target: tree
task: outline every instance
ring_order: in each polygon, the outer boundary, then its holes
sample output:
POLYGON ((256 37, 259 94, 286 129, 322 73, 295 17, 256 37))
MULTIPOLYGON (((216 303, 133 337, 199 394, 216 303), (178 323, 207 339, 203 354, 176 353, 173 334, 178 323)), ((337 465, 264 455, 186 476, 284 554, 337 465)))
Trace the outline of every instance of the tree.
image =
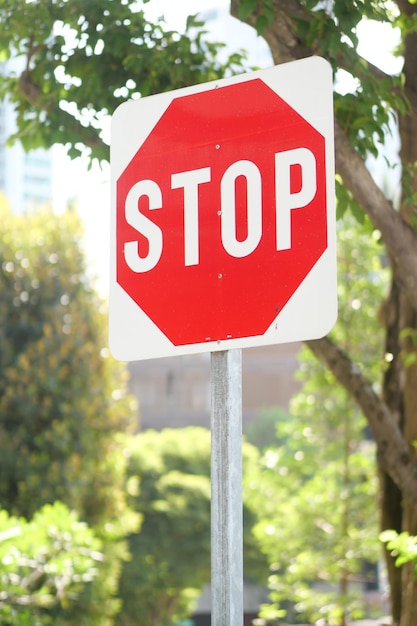
MULTIPOLYGON (((180 429, 165 429, 160 432, 149 430, 132 437, 127 446, 129 462, 128 475, 128 488, 131 498, 131 507, 143 517, 140 532, 131 534, 129 538, 130 560, 124 564, 121 578, 120 591, 122 607, 119 619, 123 626, 135 625, 139 614, 142 626, 169 626, 176 620, 189 616, 203 586, 210 582, 210 431, 199 426, 180 429)), ((251 531, 257 517, 245 506, 244 511, 244 536, 245 576, 265 583, 267 566, 251 531)), ((247 470, 251 467, 256 467, 258 456, 253 446, 246 444, 244 448, 244 464, 247 470)))
POLYGON ((360 584, 365 581, 364 567, 366 562, 376 563, 380 554, 377 527, 374 461, 374 450, 372 444, 364 445, 359 419, 354 421, 346 399, 339 394, 333 398, 332 407, 323 409, 319 417, 310 404, 310 411, 298 412, 287 422, 279 422, 278 431, 281 443, 265 452, 262 459, 264 470, 259 480, 254 482, 253 504, 261 520, 255 528, 255 533, 270 561, 269 591, 272 603, 262 607, 261 616, 268 619, 285 615, 290 622, 301 620, 312 624, 321 619, 331 626, 346 626, 351 620, 366 616, 368 608, 360 584), (340 410, 344 410, 345 420, 340 422, 340 410), (346 421, 350 420, 348 433, 346 421))
POLYGON ((0 476, 0 504, 9 514, 30 520, 40 507, 59 500, 78 513, 82 521, 89 524, 103 542, 104 563, 99 566, 100 573, 73 605, 60 614, 61 624, 86 623, 104 626, 117 607, 114 599, 120 562, 125 551, 119 539, 136 524, 136 516, 127 508, 125 490, 125 461, 118 435, 134 426, 134 405, 126 390, 126 374, 122 366, 110 357, 106 348, 105 319, 98 296, 90 286, 80 243, 80 220, 72 209, 58 216, 48 209, 29 215, 13 215, 4 203, 0 208, 2 227, 0 234, 0 476))
MULTIPOLYGON (((379 314, 386 331, 380 352, 387 355, 383 371, 377 380, 370 380, 364 376, 358 361, 329 337, 309 344, 315 355, 322 360, 361 408, 368 421, 376 441, 381 490, 381 526, 415 535, 417 528, 417 465, 412 441, 417 438, 416 338, 417 332, 417 253, 415 225, 416 161, 416 91, 415 58, 417 47, 415 0, 378 1, 336 0, 324 3, 318 0, 232 0, 232 14, 256 26, 269 43, 276 64, 316 54, 322 55, 331 62, 336 76, 343 70, 353 77, 355 86, 348 94, 335 92, 335 113, 336 163, 340 204, 360 215, 365 213, 382 236, 392 273, 392 289, 379 314), (390 76, 358 55, 357 25, 364 19, 372 19, 397 27, 401 37, 398 53, 405 59, 398 76, 390 76), (402 196, 398 210, 376 183, 367 168, 367 155, 378 153, 394 119, 398 120, 401 139, 402 196)), ((8 77, 2 82, 19 110, 19 134, 27 147, 59 141, 74 146, 83 141, 99 159, 107 154, 100 136, 100 114, 112 110, 122 97, 130 97, 205 79, 223 70, 214 61, 215 48, 206 55, 203 39, 197 33, 195 48, 189 36, 163 35, 162 25, 149 25, 135 3, 133 11, 123 1, 95 0, 87 5, 79 0, 45 3, 1 0, 0 15, 3 26, 0 43, 4 55, 15 49, 26 59, 25 69, 17 77, 8 77)), ((396 569, 392 558, 387 554, 394 623, 408 626, 417 623, 417 585, 410 566, 396 569)))
MULTIPOLYGON (((417 468, 415 452, 412 443, 416 438, 416 367, 417 255, 415 221, 416 159, 415 123, 416 99, 415 57, 417 48, 415 2, 404 0, 393 2, 350 2, 336 1, 328 5, 313 1, 276 0, 266 1, 256 8, 249 0, 233 0, 232 12, 258 27, 269 44, 276 64, 319 53, 330 60, 335 71, 344 70, 356 80, 356 89, 344 95, 335 92, 335 111, 336 167, 339 178, 338 195, 359 216, 364 212, 382 235, 392 274, 391 292, 381 307, 380 317, 385 327, 385 337, 380 351, 386 356, 380 393, 376 392, 376 381, 367 379, 353 356, 344 350, 330 337, 308 344, 315 355, 322 360, 361 408, 367 419, 376 441, 381 493, 381 527, 417 534, 417 468), (398 76, 389 76, 357 54, 357 26, 363 18, 385 22, 398 28, 402 39, 397 53, 402 55, 404 63, 398 76), (367 155, 378 155, 378 145, 384 143, 394 119, 398 121, 401 140, 402 194, 398 211, 367 170, 367 155)), ((417 622, 417 586, 410 564, 397 569, 391 555, 386 554, 391 592, 393 623, 409 626, 417 622)))
POLYGON ((217 78, 225 72, 240 68, 242 57, 236 52, 222 64, 216 58, 223 44, 213 44, 206 40, 198 22, 190 18, 188 22, 188 33, 181 35, 168 29, 162 19, 154 23, 145 18, 144 6, 148 1, 131 3, 126 0, 72 0, 68 3, 63 0, 28 3, 24 0, 0 0, 2 31, 0 35, 0 61, 11 57, 22 56, 22 66, 3 77, 0 87, 0 98, 6 96, 16 105, 18 130, 16 134, 26 149, 58 143, 68 145, 70 156, 77 156, 87 146, 93 159, 108 160, 109 151, 101 132, 104 118, 126 100, 217 78))
MULTIPOLYGON (((276 424, 276 444, 272 438, 261 459, 263 470, 258 479, 250 478, 252 495, 249 501, 260 517, 255 532, 271 564, 270 586, 272 606, 264 606, 263 617, 280 614, 288 601, 292 603, 292 617, 313 623, 320 619, 334 626, 345 626, 352 619, 364 616, 368 607, 358 584, 366 582, 365 564, 379 561, 380 553, 378 535, 376 474, 374 465, 375 445, 367 436, 366 421, 346 390, 336 385, 333 375, 304 348, 300 355, 300 369, 298 375, 303 384, 301 390, 291 399, 291 414, 286 417, 281 414, 276 424)), ((387 288, 388 271, 381 269, 380 245, 368 220, 361 226, 350 216, 345 216, 339 228, 338 254, 339 258, 339 320, 333 335, 344 348, 359 353, 366 346, 363 366, 369 376, 374 376, 380 365, 379 351, 382 332, 376 318, 378 305, 387 288), (356 296, 358 285, 362 285, 360 301, 356 296)))
POLYGON ((0 385, 1 469, 0 500, 8 512, 29 518, 43 504, 61 499, 80 512, 85 520, 97 526, 112 519, 117 520, 123 509, 121 490, 123 483, 123 468, 118 467, 115 455, 118 446, 113 435, 135 426, 132 400, 126 393, 126 374, 121 365, 110 358, 105 347, 105 316, 98 297, 88 283, 83 253, 79 243, 81 235, 80 221, 76 213, 70 210, 58 217, 48 210, 25 216, 13 215, 4 204, 0 209, 2 225, 1 233, 0 312, 1 320, 0 385), (114 402, 114 395, 121 396, 120 402, 114 402))

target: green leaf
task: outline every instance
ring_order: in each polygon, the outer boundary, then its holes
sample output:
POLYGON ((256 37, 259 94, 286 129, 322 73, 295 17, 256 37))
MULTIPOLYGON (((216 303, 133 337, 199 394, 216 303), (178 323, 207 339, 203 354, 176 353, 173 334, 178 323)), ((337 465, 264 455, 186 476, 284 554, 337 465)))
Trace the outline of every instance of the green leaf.
POLYGON ((239 19, 243 20, 244 21, 253 13, 256 8, 258 4, 258 0, 241 0, 238 11, 239 19))
POLYGON ((258 34, 259 35, 260 35, 264 32, 268 25, 268 18, 263 14, 256 16, 255 27, 258 34))

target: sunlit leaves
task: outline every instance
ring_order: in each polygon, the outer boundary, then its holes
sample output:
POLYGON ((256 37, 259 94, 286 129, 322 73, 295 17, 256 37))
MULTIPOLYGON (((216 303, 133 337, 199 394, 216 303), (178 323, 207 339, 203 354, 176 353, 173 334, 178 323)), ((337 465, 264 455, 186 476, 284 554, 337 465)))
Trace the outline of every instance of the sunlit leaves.
POLYGON ((58 502, 53 505, 46 505, 38 511, 31 521, 9 516, 5 510, 0 511, 0 616, 2 623, 23 626, 28 623, 45 626, 52 623, 50 609, 54 607, 67 607, 77 603, 85 585, 96 578, 98 564, 102 562, 101 542, 96 538, 92 530, 84 523, 80 522, 77 515, 62 504, 58 502))
POLYGON ((187 23, 187 34, 173 32, 162 20, 148 21, 142 4, 110 0, 76 0, 41 3, 16 0, 10 12, 10 0, 0 0, 0 19, 3 28, 0 34, 0 51, 13 49, 22 55, 22 64, 0 79, 0 94, 7 94, 16 105, 18 129, 16 135, 27 149, 59 143, 67 145, 71 156, 76 156, 87 146, 92 157, 107 161, 109 156, 106 135, 101 131, 108 126, 108 118, 122 101, 218 78, 226 72, 242 70, 242 58, 238 53, 222 63, 217 58, 221 45, 208 41, 200 24, 190 18, 187 23), (25 65, 29 71, 22 75, 25 65))
POLYGON ((388 530, 381 533, 380 538, 383 543, 386 543, 387 548, 395 558, 396 567, 401 567, 404 563, 412 562, 413 564, 415 575, 417 575, 417 536, 412 536, 406 531, 399 533, 393 530, 388 530))

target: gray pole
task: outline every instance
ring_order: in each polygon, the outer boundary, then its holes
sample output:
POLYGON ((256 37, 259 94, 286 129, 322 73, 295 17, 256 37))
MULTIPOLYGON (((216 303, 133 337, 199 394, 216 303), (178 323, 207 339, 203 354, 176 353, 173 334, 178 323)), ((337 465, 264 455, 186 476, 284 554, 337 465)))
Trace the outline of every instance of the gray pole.
POLYGON ((242 352, 236 349, 211 353, 211 538, 211 583, 212 597, 211 622, 212 626, 243 626, 243 562, 242 495, 242 352))

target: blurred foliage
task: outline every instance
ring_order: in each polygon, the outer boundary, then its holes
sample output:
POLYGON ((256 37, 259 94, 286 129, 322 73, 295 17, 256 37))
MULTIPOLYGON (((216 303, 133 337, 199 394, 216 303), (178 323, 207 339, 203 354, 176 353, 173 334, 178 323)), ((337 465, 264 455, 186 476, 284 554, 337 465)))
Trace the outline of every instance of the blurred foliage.
POLYGON ((277 425, 280 421, 289 419, 290 415, 288 411, 279 407, 269 407, 271 408, 266 408, 259 412, 254 419, 244 426, 244 434, 249 443, 255 446, 261 451, 267 448, 269 448, 272 442, 276 443, 277 425))
POLYGON ((118 435, 135 427, 136 405, 128 393, 125 367, 111 358, 106 347, 106 318, 102 303, 89 283, 81 244, 82 232, 76 212, 70 210, 59 216, 46 209, 29 215, 13 215, 3 202, 0 208, 0 345, 0 504, 9 514, 30 519, 41 506, 59 500, 77 512, 82 520, 88 523, 105 543, 103 548, 104 560, 97 577, 78 599, 77 604, 69 607, 65 618, 60 613, 60 624, 91 624, 104 625, 117 608, 115 598, 120 560, 126 553, 120 539, 137 525, 137 518, 126 504, 125 481, 125 459, 118 435))
POLYGON ((31 521, 10 516, 6 511, 0 511, 0 619, 3 626, 45 626, 57 623, 53 617, 53 609, 57 607, 63 610, 77 602, 85 585, 97 577, 97 565, 103 560, 102 543, 85 523, 79 521, 78 516, 61 503, 57 502, 53 505, 45 505, 35 515, 31 521))
MULTIPOLYGON (((276 424, 276 435, 261 457, 262 472, 258 478, 247 476, 251 494, 249 504, 261 519, 255 528, 255 533, 269 559, 271 571, 269 585, 272 603, 263 607, 262 616, 269 619, 281 616, 284 608, 289 608, 289 621, 299 619, 313 622, 322 618, 327 624, 342 624, 342 620, 361 618, 365 610, 363 594, 358 591, 358 583, 367 581, 363 567, 365 561, 375 562, 381 557, 378 533, 375 463, 375 446, 366 431, 366 421, 344 389, 337 385, 332 375, 311 354, 306 347, 300 351, 299 377, 303 388, 293 398, 290 408, 291 414, 280 412, 276 424)), ((367 221, 360 225, 351 215, 346 215, 340 225, 339 242, 339 319, 332 333, 339 344, 358 358, 368 376, 374 376, 381 367, 380 347, 382 330, 378 323, 378 306, 387 287, 388 273, 383 267, 379 237, 367 221)))
POLYGON ((101 301, 88 283, 83 252, 80 243, 82 234, 79 219, 73 210, 58 216, 47 210, 28 215, 14 215, 3 205, 0 211, 2 226, 0 234, 0 401, 0 502, 10 513, 29 517, 44 503, 61 500, 81 513, 85 520, 96 526, 103 520, 119 520, 124 506, 121 488, 123 484, 123 462, 116 457, 120 447, 114 435, 134 427, 134 407, 127 393, 125 368, 110 357, 106 348, 106 318, 101 301))
MULTIPOLYGON (((128 541, 132 559, 124 564, 121 580, 120 593, 122 600, 121 623, 125 626, 136 624, 139 614, 141 626, 170 626, 174 620, 188 616, 203 586, 210 583, 210 432, 202 427, 190 427, 181 429, 165 429, 160 432, 149 430, 132 437, 127 443, 128 469, 128 489, 131 507, 143 517, 140 533, 131 535, 128 541)), ((245 577, 266 583, 267 565, 252 534, 252 529, 257 517, 244 505, 244 559, 245 577)), ((245 472, 249 467, 256 467, 258 456, 256 448, 246 443, 243 450, 245 472)))

